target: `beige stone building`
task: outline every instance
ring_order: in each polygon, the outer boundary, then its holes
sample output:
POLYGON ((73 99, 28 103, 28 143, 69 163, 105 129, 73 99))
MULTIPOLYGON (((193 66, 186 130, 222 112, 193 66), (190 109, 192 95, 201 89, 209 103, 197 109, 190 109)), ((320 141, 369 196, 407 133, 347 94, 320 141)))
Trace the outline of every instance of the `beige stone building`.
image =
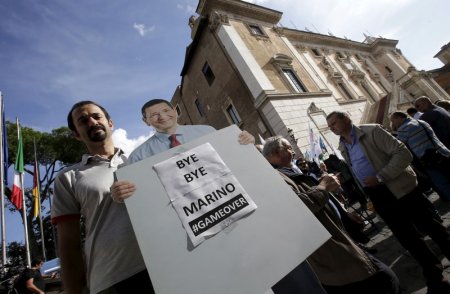
POLYGON ((434 57, 439 59, 444 65, 443 67, 429 71, 429 72, 439 85, 449 94, 450 94, 450 43, 449 43, 445 45, 441 48, 441 49, 434 57))
POLYGON ((303 151, 309 147, 309 126, 317 137, 321 136, 327 147, 337 144, 337 138, 327 127, 325 116, 333 110, 347 111, 355 123, 370 122, 386 123, 387 114, 392 111, 409 107, 416 96, 427 95, 433 100, 450 98, 428 73, 418 70, 407 60, 396 46, 398 41, 389 39, 368 37, 362 43, 332 36, 282 27, 278 24, 283 12, 236 0, 199 0, 195 15, 188 20, 192 31, 192 42, 187 48, 180 86, 175 91, 172 101, 177 108, 181 124, 209 124, 219 129, 234 123, 256 136, 268 137, 276 134, 297 139, 297 145, 303 151))

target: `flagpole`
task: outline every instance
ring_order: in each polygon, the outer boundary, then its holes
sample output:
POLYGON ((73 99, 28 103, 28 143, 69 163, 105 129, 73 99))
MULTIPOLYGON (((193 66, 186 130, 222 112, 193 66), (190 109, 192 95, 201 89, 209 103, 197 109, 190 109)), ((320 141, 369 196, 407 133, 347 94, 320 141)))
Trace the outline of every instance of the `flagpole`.
POLYGON ((44 233, 44 229, 42 220, 41 207, 40 186, 40 181, 39 164, 37 158, 37 154, 35 138, 33 139, 34 147, 35 166, 35 170, 36 186, 37 196, 35 200, 36 202, 37 200, 40 230, 41 238, 42 256, 45 261, 47 260, 46 255, 45 244, 44 233))
MULTIPOLYGON (((24 226, 25 242, 26 252, 27 264, 28 268, 31 268, 31 262, 29 245, 28 234, 28 227, 26 205, 25 197, 24 190, 25 192, 24 185, 24 176, 22 171, 20 174, 20 182, 22 189, 21 188, 22 198, 22 211, 24 226)), ((19 143, 20 137, 20 127, 19 120, 16 116, 17 135, 18 141, 19 143)))
POLYGON ((1 215, 1 219, 2 251, 2 261, 3 269, 6 270, 5 265, 7 264, 6 245, 6 238, 5 217, 5 211, 4 207, 5 203, 4 198, 5 185, 4 181, 5 177, 4 172, 5 172, 4 165, 4 161, 5 159, 3 155, 4 153, 4 148, 8 148, 5 146, 3 136, 8 136, 4 132, 4 110, 3 97, 0 91, 0 101, 1 105, 0 116, 0 125, 1 123, 0 131, 1 137, 0 135, 1 140, 0 161, 0 189, 1 197, 0 195, 1 215))
MULTIPOLYGON (((52 230, 53 244, 56 251, 58 247, 57 246, 57 241, 55 237, 56 237, 55 226, 52 224, 51 223, 52 230)), ((48 195, 48 199, 50 211, 51 211, 52 205, 51 199, 52 193, 49 191, 47 197, 48 195)), ((51 189, 47 189, 49 190, 51 189)))

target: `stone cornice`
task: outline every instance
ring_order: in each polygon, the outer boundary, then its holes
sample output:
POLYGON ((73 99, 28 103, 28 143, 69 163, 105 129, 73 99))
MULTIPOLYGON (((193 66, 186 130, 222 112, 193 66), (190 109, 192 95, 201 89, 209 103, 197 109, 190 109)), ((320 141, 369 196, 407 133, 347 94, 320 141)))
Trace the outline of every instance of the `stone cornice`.
POLYGON ((328 46, 333 47, 342 47, 350 50, 352 49, 361 51, 370 52, 370 45, 363 43, 350 40, 346 39, 343 39, 333 36, 324 35, 316 33, 298 30, 286 28, 284 28, 284 33, 290 40, 302 43, 307 43, 304 45, 316 45, 320 47, 324 47, 328 46))
POLYGON ((256 99, 254 104, 255 108, 259 109, 269 101, 272 100, 298 99, 315 98, 328 98, 332 97, 332 93, 331 91, 327 91, 325 92, 315 92, 293 93, 262 93, 262 95, 256 99))
POLYGON ((291 65, 292 61, 293 61, 292 57, 288 56, 284 54, 278 53, 279 54, 275 54, 271 59, 271 63, 273 63, 279 65, 291 65))
POLYGON ((367 102, 367 99, 363 98, 361 99, 348 100, 342 101, 337 101, 338 104, 341 105, 355 104, 360 103, 367 102))
POLYGON ((394 48, 398 42, 397 40, 386 39, 382 38, 376 38, 374 42, 368 43, 359 42, 347 39, 340 38, 333 36, 325 35, 317 33, 298 30, 286 28, 283 28, 283 32, 286 37, 294 42, 303 43, 304 45, 308 45, 322 47, 338 47, 343 48, 349 50, 354 50, 361 51, 369 53, 374 53, 380 50, 388 48, 394 48))
POLYGON ((381 39, 377 39, 372 43, 370 44, 371 48, 371 52, 376 56, 386 55, 384 54, 390 53, 395 57, 398 59, 400 55, 396 50, 395 52, 396 47, 395 47, 398 42, 397 40, 381 39))
POLYGON ((433 57, 435 58, 444 53, 444 52, 449 50, 450 48, 450 41, 449 43, 441 47, 440 51, 433 57))
POLYGON ((257 20, 272 24, 277 24, 281 18, 282 12, 277 11, 253 4, 237 0, 200 0, 196 10, 197 13, 202 16, 208 16, 211 12, 216 10, 257 20))
POLYGON ((398 42, 398 40, 387 39, 383 38, 377 38, 370 44, 372 48, 381 47, 386 47, 395 48, 398 42))
POLYGON ((209 27, 212 31, 216 31, 216 30, 221 24, 229 25, 229 20, 227 15, 225 14, 220 13, 216 11, 215 11, 211 13, 209 17, 209 27))

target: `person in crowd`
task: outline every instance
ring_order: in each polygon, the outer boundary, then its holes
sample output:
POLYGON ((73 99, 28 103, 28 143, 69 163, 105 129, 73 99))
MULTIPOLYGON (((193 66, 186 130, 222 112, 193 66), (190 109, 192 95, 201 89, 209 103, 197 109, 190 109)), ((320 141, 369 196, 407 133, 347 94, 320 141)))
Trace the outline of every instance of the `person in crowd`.
MULTIPOLYGON (((301 172, 313 178, 317 181, 321 179, 320 178, 328 173, 326 164, 320 161, 318 165, 315 161, 307 161, 303 158, 296 160, 292 168, 297 175, 298 173, 295 168, 299 168, 301 172)), ((342 188, 340 188, 334 193, 334 197, 331 198, 331 200, 339 209, 339 206, 345 206, 346 200, 347 202, 347 197, 344 192, 342 188)))
POLYGON ((308 166, 310 173, 314 174, 317 179, 321 177, 322 175, 322 170, 320 168, 319 164, 314 160, 310 161, 308 161, 308 166))
POLYGON ((306 175, 296 175, 286 172, 290 167, 294 152, 289 141, 278 136, 267 139, 263 150, 263 154, 272 166, 279 171, 280 175, 331 234, 331 238, 311 255, 308 260, 324 286, 328 294, 341 293, 356 294, 364 293, 368 294, 399 293, 399 282, 396 276, 386 265, 365 253, 347 234, 336 211, 330 205, 330 193, 335 191, 340 187, 338 178, 331 174, 325 174, 318 182, 306 175))
POLYGON ((421 96, 415 100, 414 104, 417 109, 423 113, 420 119, 427 122, 432 128, 439 139, 446 147, 450 149, 450 127, 449 129, 450 121, 450 116, 449 112, 442 108, 433 104, 429 98, 425 96, 421 96))
POLYGON ((438 106, 441 107, 449 112, 450 112, 450 101, 446 100, 439 100, 434 103, 438 106))
POLYGON ((397 139, 405 143, 414 156, 418 159, 417 161, 429 177, 432 182, 435 189, 443 200, 450 201, 450 154, 450 150, 446 148, 436 136, 433 130, 427 122, 409 118, 404 112, 394 112, 390 118, 393 129, 397 129, 397 139))
POLYGON ((344 191, 348 197, 353 202, 357 201, 363 209, 367 209, 367 204, 368 202, 365 194, 361 190, 355 181, 348 166, 344 161, 340 159, 334 154, 330 154, 330 156, 324 161, 328 168, 328 173, 339 174, 340 183, 344 191))
MULTIPOLYGON (((411 166, 415 172, 418 183, 418 185, 420 189, 426 196, 430 196, 434 191, 432 187, 432 184, 428 176, 421 166, 416 157, 413 157, 413 162, 412 160, 411 166)), ((413 107, 407 109, 407 112, 409 116, 417 120, 419 120, 419 119, 422 114, 420 111, 420 115, 414 115, 418 111, 413 107)), ((391 134, 395 137, 397 137, 397 130, 393 127, 391 122, 391 134)))
POLYGON ((51 279, 55 278, 56 274, 48 275, 42 275, 40 270, 44 262, 41 258, 36 258, 31 261, 31 267, 24 270, 19 277, 14 286, 18 294, 29 294, 34 293, 41 294, 45 294, 45 286, 44 279, 48 278, 51 279))
MULTIPOLYGON (((364 220, 359 215, 349 212, 346 208, 346 196, 341 186, 337 189, 329 194, 329 205, 340 219, 345 229, 352 239, 357 242, 359 246, 365 248, 364 244, 370 241, 369 237, 364 232, 364 220)), ((315 185, 319 183, 321 177, 327 175, 329 172, 324 172, 318 178, 316 174, 310 172, 308 162, 303 158, 298 158, 297 163, 303 174, 310 177, 309 182, 315 185)), ((295 182, 295 180, 299 174, 294 172, 290 173, 290 168, 283 166, 276 169, 291 177, 295 182)), ((333 173, 340 179, 342 174, 337 173, 333 173)), ((303 179, 304 175, 298 178, 303 179)))
POLYGON ((304 158, 302 157, 298 159, 297 158, 296 165, 300 170, 303 174, 313 177, 316 180, 320 179, 319 178, 316 174, 311 172, 310 170, 310 166, 309 162, 304 158))
POLYGON ((407 111, 408 115, 415 119, 419 119, 420 117, 423 113, 418 111, 417 110, 416 108, 412 107, 408 108, 407 111))
MULTIPOLYGON (((161 99, 153 99, 144 104, 141 110, 144 122, 156 130, 155 135, 150 138, 136 149, 130 154, 128 163, 133 163, 162 152, 168 150, 173 147, 183 144, 216 130, 210 126, 200 125, 178 125, 177 120, 177 114, 175 109, 168 101, 161 99)), ((290 273, 272 287, 272 291, 276 294, 287 294, 292 292, 318 294, 326 294, 318 281, 314 273, 306 261, 298 266, 290 273)), ((136 189, 134 183, 127 181, 117 181, 111 186, 112 198, 118 203, 123 203, 124 200, 132 195, 136 189)), ((238 141, 241 145, 254 144, 255 140, 253 136, 244 130, 239 135, 238 141)))
POLYGON ((321 175, 327 174, 328 173, 327 166, 324 162, 320 162, 319 164, 319 168, 321 173, 321 175))
MULTIPOLYGON (((413 159, 410 165, 415 172, 419 188, 422 193, 428 196, 435 190, 441 198, 441 199, 446 200, 443 195, 445 195, 445 192, 441 192, 437 186, 432 182, 437 182, 440 175, 438 175, 438 179, 432 180, 426 170, 425 166, 416 154, 417 152, 422 153, 416 149, 416 153, 408 143, 408 139, 410 136, 406 130, 400 130, 400 135, 397 133, 400 126, 405 127, 405 125, 402 125, 405 114, 401 112, 397 112, 391 115, 391 127, 394 132, 395 130, 395 137, 403 142, 411 152, 413 156, 413 159)), ((443 220, 438 211, 432 202, 428 200, 424 204, 424 209, 429 209, 432 213, 436 220, 443 224, 443 220)), ((419 140, 414 139, 415 135, 411 139, 413 140, 412 145, 417 145, 416 148, 420 146, 424 147, 432 142, 423 141, 423 137, 419 140)), ((420 138, 420 135, 427 135, 423 131, 425 130, 421 128, 417 134, 420 138)), ((413 119, 410 121, 416 121, 419 126, 420 123, 427 124, 426 122, 413 119)), ((444 183, 447 180, 443 179, 444 183)))
POLYGON ((57 226, 58 250, 61 262, 62 276, 65 292, 69 294, 92 293, 154 293, 152 285, 132 227, 125 205, 114 202, 111 197, 110 188, 114 180, 114 171, 127 161, 121 149, 115 147, 112 140, 112 133, 113 123, 109 114, 103 107, 92 101, 82 101, 73 105, 67 116, 68 125, 75 138, 84 143, 87 148, 87 152, 82 158, 80 162, 62 170, 55 179, 55 191, 51 214, 53 223, 57 226), (85 239, 83 244, 82 233, 80 229, 81 222, 85 227, 85 239))
MULTIPOLYGON (((348 198, 344 190, 343 190, 341 186, 337 191, 334 192, 335 199, 334 197, 333 199, 339 202, 338 204, 342 206, 346 206, 348 201, 348 198)), ((324 161, 319 161, 319 178, 327 174, 328 174, 328 168, 324 161)))
POLYGON ((418 190, 416 177, 410 165, 412 158, 411 154, 403 143, 399 141, 378 125, 362 125, 358 127, 354 125, 346 112, 334 111, 327 115, 327 122, 332 132, 340 137, 339 149, 352 171, 355 177, 371 200, 377 213, 385 222, 399 241, 421 265, 425 277, 427 281, 428 293, 450 293, 450 284, 443 276, 443 268, 439 259, 431 250, 425 242, 417 229, 417 225, 436 242, 445 256, 450 259, 450 233, 444 226, 435 219, 430 211, 424 208, 425 196, 418 190))

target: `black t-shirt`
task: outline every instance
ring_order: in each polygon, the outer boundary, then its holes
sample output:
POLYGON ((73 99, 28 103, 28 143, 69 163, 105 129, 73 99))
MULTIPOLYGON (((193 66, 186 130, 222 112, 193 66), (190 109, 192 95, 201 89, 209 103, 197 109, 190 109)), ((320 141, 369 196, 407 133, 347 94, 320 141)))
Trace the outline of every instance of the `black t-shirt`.
POLYGON ((19 294, 25 294, 34 293, 27 289, 26 285, 26 281, 30 280, 28 279, 33 279, 33 283, 35 286, 43 291, 45 287, 43 278, 42 277, 41 273, 39 270, 29 269, 25 269, 20 276, 17 282, 15 287, 19 294))

